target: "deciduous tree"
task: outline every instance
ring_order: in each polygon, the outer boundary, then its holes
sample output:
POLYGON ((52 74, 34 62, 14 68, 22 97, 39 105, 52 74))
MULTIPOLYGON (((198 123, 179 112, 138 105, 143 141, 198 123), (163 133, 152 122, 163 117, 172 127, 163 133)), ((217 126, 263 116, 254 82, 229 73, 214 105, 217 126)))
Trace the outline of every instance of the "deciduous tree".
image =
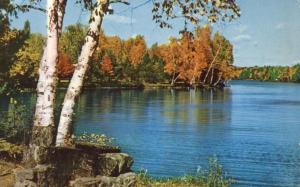
POLYGON ((14 79, 16 84, 18 84, 26 86, 32 86, 32 84, 37 82, 38 74, 39 62, 41 58, 44 44, 44 37, 40 34, 30 34, 29 38, 25 41, 25 43, 21 49, 16 53, 16 57, 15 61, 9 71, 10 77, 12 79, 14 79))
POLYGON ((72 64, 71 58, 66 54, 59 54, 58 63, 58 77, 61 78, 71 78, 71 77, 73 74, 75 68, 74 64, 72 64))

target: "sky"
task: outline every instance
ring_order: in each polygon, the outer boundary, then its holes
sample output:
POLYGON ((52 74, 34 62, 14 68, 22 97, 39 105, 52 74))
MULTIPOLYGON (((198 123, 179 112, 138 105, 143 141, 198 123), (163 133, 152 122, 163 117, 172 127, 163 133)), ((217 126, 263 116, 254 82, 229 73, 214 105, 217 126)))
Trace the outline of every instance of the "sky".
MULTIPOLYGON (((241 17, 231 22, 220 22, 213 25, 214 31, 219 31, 234 44, 234 51, 235 65, 240 66, 286 65, 292 65, 300 63, 300 4, 300 0, 237 0, 242 12, 241 17)), ((113 5, 115 12, 113 15, 109 15, 104 18, 103 29, 107 35, 117 35, 124 39, 134 36, 138 34, 143 35, 149 46, 155 43, 163 43, 167 42, 169 37, 174 36, 179 36, 178 32, 184 24, 180 21, 173 21, 174 29, 162 29, 152 21, 152 14, 151 12, 152 6, 151 2, 137 8, 133 8, 138 5, 142 5, 147 0, 130 0, 131 6, 121 5, 113 5)), ((12 26, 18 28, 23 28, 24 22, 28 19, 31 23, 31 31, 46 34, 46 16, 41 12, 32 10, 28 13, 20 14, 18 19, 13 19, 12 26)), ((64 23, 65 26, 78 23, 88 24, 89 13, 82 10, 79 5, 74 4, 75 0, 69 0, 67 7, 64 23)), ((43 7, 45 3, 41 2, 40 6, 43 7)))

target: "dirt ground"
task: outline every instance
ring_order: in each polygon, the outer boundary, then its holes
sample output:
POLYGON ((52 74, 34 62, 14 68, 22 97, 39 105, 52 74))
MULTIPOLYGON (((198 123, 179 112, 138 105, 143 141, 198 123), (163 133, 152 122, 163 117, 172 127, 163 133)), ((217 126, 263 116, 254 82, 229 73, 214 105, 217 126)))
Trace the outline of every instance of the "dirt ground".
POLYGON ((22 169, 22 167, 18 165, 11 163, 3 161, 0 161, 0 187, 10 187, 14 186, 15 181, 14 172, 15 170, 22 169))

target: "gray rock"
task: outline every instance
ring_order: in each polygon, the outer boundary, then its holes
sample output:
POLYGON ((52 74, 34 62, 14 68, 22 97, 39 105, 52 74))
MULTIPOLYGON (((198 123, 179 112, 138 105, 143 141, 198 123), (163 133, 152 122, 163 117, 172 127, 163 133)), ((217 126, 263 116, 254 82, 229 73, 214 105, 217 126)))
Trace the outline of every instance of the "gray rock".
POLYGON ((107 176, 117 176, 120 174, 125 173, 131 171, 130 168, 131 167, 133 163, 133 159, 127 154, 121 153, 106 153, 108 154, 103 154, 99 155, 98 161, 98 165, 97 169, 99 170, 96 172, 100 174, 98 175, 107 176))
POLYGON ((122 174, 117 177, 98 176, 96 177, 87 177, 79 178, 75 180, 70 182, 70 186, 73 187, 134 187, 137 179, 135 174, 133 173, 125 173, 127 174, 122 174))
MULTIPOLYGON (((121 175, 131 171, 130 167, 132 166, 133 160, 129 155, 122 153, 117 153, 121 150, 108 147, 98 147, 87 145, 83 145, 74 148, 56 147, 32 146, 33 150, 27 155, 28 161, 33 156, 37 159, 31 164, 29 164, 31 169, 23 170, 15 173, 17 185, 21 186, 26 184, 31 185, 36 184, 36 186, 55 187, 67 186, 72 180, 74 184, 73 186, 90 186, 94 187, 103 186, 130 186, 134 177, 131 175, 121 175)), ((38 142, 44 145, 48 142, 38 142)))
POLYGON ((14 186, 15 187, 37 187, 37 184, 31 181, 26 180, 22 182, 16 182, 14 186))
POLYGON ((129 172, 130 173, 121 174, 121 175, 117 177, 116 181, 116 185, 118 185, 115 187, 119 186, 124 187, 133 187, 135 186, 137 181, 137 177, 135 173, 129 172))
POLYGON ((25 170, 20 170, 15 172, 16 181, 20 181, 21 182, 27 180, 33 180, 34 178, 34 174, 33 169, 23 169, 25 170))
POLYGON ((70 182, 70 186, 73 187, 97 187, 97 185, 101 182, 101 178, 97 177, 98 178, 94 177, 83 177, 81 178, 75 179, 75 180, 70 182))

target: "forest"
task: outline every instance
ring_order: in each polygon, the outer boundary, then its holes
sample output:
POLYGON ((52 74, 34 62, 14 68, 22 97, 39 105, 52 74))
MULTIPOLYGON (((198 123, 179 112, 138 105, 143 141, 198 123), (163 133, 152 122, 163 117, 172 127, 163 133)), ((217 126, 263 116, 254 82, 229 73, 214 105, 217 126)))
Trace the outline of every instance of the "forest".
POLYGON ((269 66, 257 67, 259 66, 252 67, 240 68, 240 72, 239 79, 244 80, 254 80, 278 82, 300 82, 300 64, 296 64, 296 65, 290 67, 288 66, 269 66))
MULTIPOLYGON (((98 45, 90 61, 91 66, 87 72, 85 86, 91 86, 95 87, 102 86, 140 86, 148 83, 153 84, 168 84, 172 86, 179 84, 185 86, 200 86, 223 87, 226 81, 238 77, 238 72, 233 65, 233 45, 223 36, 217 32, 214 33, 211 28, 207 26, 197 28, 193 33, 182 33, 180 38, 170 37, 168 43, 162 44, 155 44, 149 47, 148 46, 143 36, 138 35, 128 39, 122 39, 117 36, 109 36, 102 30, 98 39, 98 45)), ((1 33, 1 59, 5 59, 0 68, 0 80, 1 84, 0 93, 8 93, 26 88, 34 88, 38 79, 38 74, 39 62, 42 56, 43 47, 45 42, 45 37, 40 34, 30 32, 30 23, 26 21, 23 30, 10 29, 7 24, 5 32, 1 33)), ((59 44, 58 79, 59 77, 62 86, 70 79, 73 74, 81 48, 84 42, 84 38, 88 28, 82 24, 68 25, 62 33, 59 44)))

